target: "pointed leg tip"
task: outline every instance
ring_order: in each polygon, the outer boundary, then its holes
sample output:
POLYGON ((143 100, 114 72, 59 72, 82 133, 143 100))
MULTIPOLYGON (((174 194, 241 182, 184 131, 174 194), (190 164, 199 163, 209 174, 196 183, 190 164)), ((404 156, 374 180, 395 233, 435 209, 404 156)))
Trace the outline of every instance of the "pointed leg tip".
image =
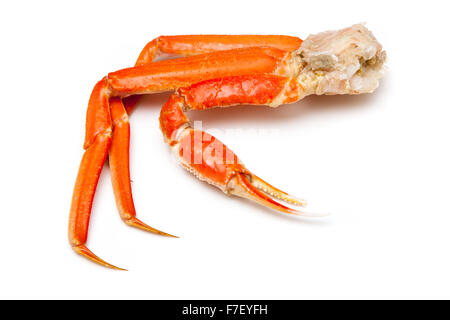
POLYGON ((167 234, 165 234, 169 237, 175 238, 179 239, 180 237, 175 235, 167 234))
POLYGON ((105 261, 97 256, 84 245, 79 245, 77 246, 72 246, 72 249, 77 253, 96 263, 108 268, 116 270, 125 271, 129 271, 126 269, 124 269, 113 265, 105 261))
POLYGON ((134 217, 129 218, 125 221, 127 225, 138 228, 142 230, 157 234, 164 236, 175 238, 179 238, 179 237, 156 229, 146 224, 137 218, 133 216, 134 217))
POLYGON ((181 237, 167 233, 160 231, 157 233, 163 236, 172 237, 170 238, 175 238, 179 239, 181 237))
POLYGON ((121 271, 128 271, 128 269, 126 269, 118 267, 112 265, 108 267, 112 269, 114 270, 121 271))

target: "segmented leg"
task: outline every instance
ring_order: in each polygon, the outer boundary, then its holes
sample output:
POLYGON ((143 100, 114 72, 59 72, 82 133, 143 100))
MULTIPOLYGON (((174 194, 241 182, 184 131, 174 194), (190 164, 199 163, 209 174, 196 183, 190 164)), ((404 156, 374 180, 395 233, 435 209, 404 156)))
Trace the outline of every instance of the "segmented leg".
POLYGON ((121 218, 129 225, 148 231, 170 236, 145 224, 137 219, 132 198, 129 174, 128 152, 129 148, 129 127, 127 115, 119 98, 110 98, 111 93, 106 77, 96 84, 91 94, 88 106, 86 126, 86 134, 84 146, 85 151, 80 166, 73 194, 69 223, 69 241, 74 251, 87 258, 106 267, 120 270, 124 270, 106 262, 94 254, 86 247, 91 209, 94 196, 100 174, 112 143, 110 158, 111 162, 111 171, 114 193, 121 218), (113 134, 113 123, 115 130, 113 134))
POLYGON ((161 55, 184 56, 188 56, 219 51, 229 50, 241 48, 258 47, 271 47, 290 52, 299 48, 303 40, 296 37, 279 35, 180 35, 178 36, 161 36, 148 43, 144 48, 138 58, 137 65, 143 65, 153 61, 161 55))
POLYGON ((129 162, 130 127, 127 114, 120 98, 111 98, 109 102, 111 111, 113 129, 112 144, 109 153, 109 162, 111 170, 111 178, 117 206, 122 220, 130 226, 136 227, 143 230, 167 236, 176 237, 151 227, 136 218, 136 213, 133 200, 130 181, 129 162))
POLYGON ((261 47, 255 47, 253 48, 248 48, 223 51, 177 59, 161 61, 141 66, 124 69, 108 74, 108 83, 112 90, 117 94, 124 96, 139 94, 145 94, 172 90, 205 80, 223 77, 239 75, 248 75, 266 73, 274 73, 283 68, 284 64, 284 59, 289 53, 275 48, 261 47))
POLYGON ((104 266, 112 268, 116 267, 102 260, 92 253, 85 245, 87 238, 90 214, 94 195, 100 173, 112 140, 113 147, 112 162, 113 183, 117 204, 122 217, 128 222, 133 221, 134 226, 153 232, 157 230, 136 221, 129 179, 129 163, 123 159, 128 157, 128 145, 129 137, 124 119, 125 115, 119 104, 119 100, 112 99, 139 93, 147 94, 171 90, 200 81, 202 79, 208 79, 236 74, 251 74, 272 73, 278 69, 287 53, 276 48, 244 48, 177 59, 169 61, 162 61, 138 67, 126 69, 112 73, 97 83, 91 95, 88 108, 86 125, 85 152, 80 167, 74 191, 69 223, 69 238, 74 251, 104 266), (111 113, 109 99, 111 99, 114 107, 114 121, 116 125, 117 134, 113 133, 111 113))
MULTIPOLYGON (((151 63, 161 55, 184 56, 198 55, 198 54, 258 46, 266 46, 288 51, 297 49, 301 43, 300 39, 287 36, 219 36, 215 35, 197 36, 162 36, 148 43, 144 48, 138 58, 135 66, 143 66, 151 63)), ((129 169, 129 129, 128 114, 133 110, 140 98, 140 95, 134 95, 123 99, 115 98, 110 100, 110 104, 113 121, 113 138, 109 156, 114 193, 121 218, 129 225, 148 231, 168 236, 173 236, 151 227, 136 218, 136 213, 132 196, 129 169)))
POLYGON ((110 268, 122 270, 104 261, 91 252, 85 245, 87 240, 90 215, 93 200, 99 177, 111 143, 111 134, 112 130, 110 113, 106 91, 106 82, 104 78, 96 84, 90 98, 87 115, 88 120, 86 126, 85 152, 81 162, 73 194, 69 223, 69 241, 74 251, 97 263, 110 268))
POLYGON ((128 159, 129 127, 125 110, 130 111, 137 100, 134 95, 155 93, 185 87, 172 96, 161 111, 160 123, 164 136, 179 157, 183 165, 199 177, 217 186, 226 192, 248 198, 283 212, 299 214, 299 212, 273 199, 273 197, 301 207, 305 203, 268 184, 247 170, 232 152, 219 141, 206 133, 190 128, 184 109, 200 109, 237 104, 263 104, 275 106, 296 101, 309 94, 355 94, 371 92, 376 88, 382 75, 385 54, 380 45, 369 31, 360 24, 346 29, 309 36, 308 45, 304 45, 294 54, 302 42, 297 38, 281 36, 181 36, 157 38, 145 47, 137 62, 137 66, 111 73, 96 85, 91 95, 87 115, 85 149, 75 187, 70 215, 69 232, 70 243, 75 251, 104 266, 115 268, 93 254, 85 246, 92 202, 100 173, 112 140, 113 148, 111 152, 113 179, 117 204, 124 220, 133 222, 145 230, 156 231, 148 226, 139 225, 135 216, 129 179, 128 159), (150 64, 160 54, 195 56, 150 64), (116 98, 126 98, 125 107, 116 98), (304 87, 296 80, 293 76, 297 77, 304 87))
POLYGON ((301 94, 302 89, 294 78, 283 77, 274 75, 258 75, 254 76, 244 76, 230 77, 205 81, 186 88, 180 88, 162 108, 160 116, 160 126, 166 142, 170 145, 183 166, 194 174, 200 179, 208 182, 218 187, 227 193, 246 198, 281 212, 306 216, 318 215, 290 208, 287 204, 302 206, 306 205, 305 201, 294 197, 272 186, 247 170, 231 150, 209 134, 191 128, 187 117, 184 111, 189 109, 198 110, 242 104, 265 105, 275 106, 296 101, 301 94), (283 201, 284 203, 274 200, 274 198, 283 201))
MULTIPOLYGON (((206 36, 184 36, 160 37, 148 43, 139 56, 135 66, 148 65, 161 55, 166 54, 181 56, 187 56, 218 51, 246 48, 257 46, 266 46, 283 50, 294 50, 300 46, 301 40, 295 37, 283 36, 223 36, 210 35, 206 36)), ((129 125, 127 113, 131 112, 139 100, 139 95, 134 95, 123 100, 119 98, 111 99, 110 104, 113 121, 113 138, 109 157, 114 191, 117 204, 121 218, 129 225, 170 237, 171 235, 153 228, 137 219, 132 196, 129 171, 129 125)), ((278 59, 285 56, 285 51, 270 50, 263 50, 268 55, 274 56, 278 59)), ((251 59, 261 55, 258 50, 241 50, 239 54, 246 53, 251 59)), ((211 67, 203 62, 210 61, 210 57, 206 56, 199 60, 202 64, 200 71, 206 70, 211 71, 211 67)), ((147 74, 162 74, 166 77, 167 71, 163 69, 161 73, 161 65, 150 71, 146 70, 147 74)), ((198 60, 189 59, 189 69, 195 71, 199 69, 198 60)), ((225 55, 216 55, 215 61, 225 60, 230 59, 230 52, 225 55)), ((176 63, 172 61, 167 64, 171 69, 175 68, 176 63)), ((177 70, 184 75, 187 69, 177 70)), ((190 84, 198 80, 188 79, 190 84)), ((186 65, 186 60, 177 66, 186 65)), ((162 82, 158 80, 157 87, 161 86, 162 82)), ((273 59, 270 67, 275 66, 273 59)), ((109 74, 110 78, 114 79, 114 75, 109 74)), ((243 72, 252 72, 257 70, 249 70, 243 72)), ((216 73, 209 76, 216 77, 216 73)), ((173 74, 172 78, 168 81, 173 82, 173 74)))
MULTIPOLYGON (((186 83, 193 83, 205 77, 225 76, 231 74, 250 73, 258 73, 276 70, 286 52, 271 48, 252 48, 233 50, 176 60, 159 62, 141 67, 132 68, 109 74, 108 83, 112 92, 110 96, 116 94, 121 95, 131 92, 149 93, 168 90, 186 83), (239 55, 235 56, 235 51, 239 51, 239 55)), ((129 170, 129 126, 128 117, 119 97, 110 99, 114 126, 110 160, 116 202, 122 218, 127 224, 140 227, 145 230, 165 235, 169 234, 159 231, 144 224, 135 218, 135 210, 132 197, 129 170)))
MULTIPOLYGON (((165 56, 171 58, 176 58, 228 50, 256 47, 269 47, 278 49, 283 51, 290 52, 298 49, 302 43, 301 39, 297 37, 278 35, 181 35, 179 36, 161 36, 149 42, 142 50, 136 62, 135 66, 142 66, 153 62, 161 56, 165 56)), ((124 104, 128 114, 133 110, 140 98, 139 94, 124 98, 124 104)))
MULTIPOLYGON (((194 83, 205 77, 225 76, 231 74, 273 72, 280 64, 280 60, 285 56, 286 52, 271 48, 252 48, 228 51, 176 60, 155 63, 141 67, 124 70, 108 75, 108 82, 111 89, 122 94, 129 91, 133 92, 148 93, 175 88, 187 83, 194 83), (240 51, 237 57, 234 51, 240 51), (239 63, 235 64, 238 58, 239 63)), ((129 135, 128 128, 129 124, 125 110, 120 107, 120 99, 115 99, 114 105, 120 111, 117 117, 122 121, 120 126, 114 128, 114 132, 110 157, 116 200, 122 218, 130 225, 132 221, 127 218, 129 214, 135 215, 135 211, 132 198, 129 174, 129 135), (123 212, 128 213, 125 219, 123 212), (120 134, 115 132, 120 129, 120 134), (126 202, 126 210, 124 207, 126 202)), ((156 232, 153 228, 139 224, 144 230, 156 232)), ((169 235, 162 232, 156 231, 161 234, 169 235)))

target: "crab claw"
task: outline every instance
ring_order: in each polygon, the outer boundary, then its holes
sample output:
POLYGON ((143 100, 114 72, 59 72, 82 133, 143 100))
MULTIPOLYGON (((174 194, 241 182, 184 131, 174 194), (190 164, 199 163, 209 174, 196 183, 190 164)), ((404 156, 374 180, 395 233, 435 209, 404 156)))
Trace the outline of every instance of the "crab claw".
POLYGON ((304 210, 299 210, 291 208, 291 206, 300 207, 306 207, 306 201, 292 196, 274 187, 255 175, 248 173, 239 172, 231 179, 228 188, 229 193, 240 197, 248 199, 275 210, 284 213, 307 217, 321 217, 326 216, 329 214, 315 213, 304 210))
POLYGON ((172 149, 182 165, 201 180, 205 181, 219 188, 227 194, 233 195, 248 199, 280 212, 296 215, 310 217, 326 216, 327 214, 314 213, 303 210, 295 209, 291 207, 306 207, 306 201, 295 197, 271 185, 249 171, 232 151, 216 138, 202 131, 187 127, 181 134, 176 144, 172 145, 172 149))

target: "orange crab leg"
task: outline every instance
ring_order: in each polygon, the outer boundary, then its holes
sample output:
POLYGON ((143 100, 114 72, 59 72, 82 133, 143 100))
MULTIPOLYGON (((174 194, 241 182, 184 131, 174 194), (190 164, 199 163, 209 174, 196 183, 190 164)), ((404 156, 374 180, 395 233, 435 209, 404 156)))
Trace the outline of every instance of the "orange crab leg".
POLYGON ((187 56, 213 52, 240 48, 257 47, 271 47, 286 51, 294 51, 300 47, 302 40, 296 37, 279 35, 181 35, 177 36, 161 36, 151 41, 145 46, 138 58, 137 65, 143 65, 155 60, 159 55, 166 54, 180 56, 187 56))
POLYGON ((247 75, 267 73, 273 73, 280 67, 282 67, 282 62, 288 53, 279 49, 255 47, 216 52, 172 60, 160 61, 142 66, 124 69, 108 74, 108 82, 112 90, 123 96, 135 94, 145 94, 157 92, 174 90, 178 88, 188 86, 203 80, 240 75, 247 75))
MULTIPOLYGON (((302 39, 296 37, 280 35, 180 35, 178 36, 161 36, 149 42, 142 50, 135 64, 136 67, 149 64, 153 62, 159 57, 164 55, 176 58, 228 50, 255 47, 270 47, 289 52, 296 50, 302 45, 302 39)), ((124 99, 125 108, 129 114, 136 105, 140 98, 139 94, 124 99)))
POLYGON ((111 142, 111 123, 108 102, 108 98, 105 89, 106 83, 105 78, 97 83, 91 95, 88 108, 86 130, 85 150, 80 166, 75 186, 73 195, 69 221, 69 241, 74 251, 101 265, 115 269, 120 269, 106 262, 95 255, 87 248, 85 244, 87 240, 90 215, 93 200, 99 177, 105 161, 111 142))
POLYGON ((114 269, 123 270, 103 260, 90 251, 85 244, 87 240, 90 216, 93 200, 99 177, 112 143, 111 169, 114 193, 121 218, 129 225, 149 231, 170 236, 145 224, 137 219, 131 194, 131 188, 129 174, 128 152, 129 148, 129 127, 127 115, 119 98, 111 98, 106 77, 97 83, 92 91, 88 106, 86 125, 86 134, 84 146, 85 150, 80 166, 73 195, 69 221, 69 241, 74 251, 99 264, 114 269), (116 130, 113 135, 113 123, 116 130))
POLYGON ((303 200, 294 197, 272 186, 248 171, 231 150, 215 138, 204 132, 193 129, 189 126, 189 121, 183 110, 188 109, 201 110, 214 107, 221 107, 239 104, 270 105, 278 99, 278 104, 290 103, 297 100, 302 90, 294 78, 290 78, 273 75, 257 75, 255 76, 239 76, 210 80, 195 84, 189 87, 179 89, 162 108, 160 116, 160 126, 166 141, 171 145, 181 164, 198 177, 220 188, 225 192, 237 195, 257 202, 265 206, 285 213, 303 215, 313 215, 308 213, 292 209, 287 204, 302 206, 306 204, 303 200), (273 199, 282 200, 285 204, 273 199))
POLYGON ((186 88, 180 88, 178 92, 180 96, 184 97, 187 104, 191 109, 202 110, 211 108, 228 106, 240 104, 263 105, 271 105, 277 97, 282 97, 278 104, 283 104, 297 101, 298 95, 302 90, 300 85, 295 78, 291 78, 274 75, 252 75, 248 76, 236 76, 216 79, 200 82, 186 88))
POLYGON ((140 56, 135 67, 120 70, 108 74, 108 82, 112 89, 125 98, 124 103, 126 109, 129 114, 140 99, 139 95, 174 90, 204 80, 236 75, 247 75, 265 73, 273 73, 282 68, 282 60, 290 53, 273 47, 251 47, 245 48, 207 53, 188 57, 149 63, 155 57, 147 55, 140 56))
POLYGON ((136 218, 131 192, 129 177, 128 151, 129 138, 128 123, 124 117, 126 115, 119 101, 111 98, 142 93, 146 94, 170 90, 198 82, 202 79, 209 79, 234 75, 273 73, 282 65, 283 58, 287 56, 287 52, 274 48, 245 48, 234 50, 224 51, 167 61, 162 61, 138 67, 126 69, 111 73, 96 84, 90 98, 87 115, 86 132, 84 147, 86 151, 81 163, 74 192, 70 216, 69 231, 70 244, 76 252, 102 265, 113 268, 117 268, 94 255, 85 245, 87 238, 90 214, 94 195, 100 173, 112 140, 112 166, 113 184, 117 203, 122 218, 131 225, 149 231, 165 234, 144 224, 136 218), (111 114, 109 99, 111 99, 114 114, 111 114), (116 132, 114 135, 111 115, 113 118, 116 132))
POLYGON ((111 170, 111 178, 116 201, 120 216, 125 223, 131 226, 162 235, 176 237, 151 227, 136 218, 136 213, 133 200, 130 181, 129 162, 130 127, 127 114, 120 98, 110 98, 110 104, 113 127, 112 143, 109 154, 109 162, 111 170))
MULTIPOLYGON (((117 91, 119 96, 128 91, 136 92, 140 90, 149 93, 167 90, 172 86, 178 87, 181 83, 173 84, 175 80, 191 83, 196 81, 203 77, 213 77, 227 75, 230 71, 236 73, 254 73, 272 71, 279 65, 279 59, 287 54, 277 49, 268 48, 261 50, 254 50, 258 48, 240 49, 239 59, 231 51, 216 53, 170 61, 157 62, 143 67, 132 68, 109 74, 107 82, 113 95, 117 91), (137 83, 143 86, 138 89, 132 83, 137 83), (254 67, 248 67, 250 59, 254 67), (120 81, 125 88, 116 84, 120 81), (166 82, 160 80, 164 77, 166 82)), ((127 224, 164 235, 170 235, 150 227, 137 220, 131 192, 129 169, 129 127, 128 116, 120 99, 118 97, 110 99, 110 105, 114 126, 112 144, 110 155, 111 172, 116 201, 122 218, 127 224)))

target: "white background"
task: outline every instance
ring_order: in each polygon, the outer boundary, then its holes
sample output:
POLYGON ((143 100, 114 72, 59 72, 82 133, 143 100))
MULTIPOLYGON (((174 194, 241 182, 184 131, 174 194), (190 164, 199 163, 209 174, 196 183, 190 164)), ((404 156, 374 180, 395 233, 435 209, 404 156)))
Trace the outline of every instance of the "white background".
POLYGON ((232 1, 106 1, 25 1, 3 2, 0 6, 0 84, 2 95, 0 178, 0 298, 211 298, 297 299, 304 298, 450 298, 450 158, 448 33, 450 25, 445 1, 232 1), (124 226, 115 208, 108 167, 104 168, 94 203, 88 245, 99 257, 131 271, 119 272, 100 267, 74 254, 67 241, 67 223, 73 187, 82 151, 86 105, 94 83, 108 72, 132 66, 144 44, 159 35, 216 33, 285 34, 305 37, 310 34, 365 21, 385 48, 389 59, 387 76, 374 94, 355 97, 310 97, 298 103, 273 110, 267 107, 238 107, 190 114, 191 119, 202 120, 204 128, 214 133, 238 154, 249 169, 280 188, 308 199, 312 209, 324 210, 333 214, 324 219, 302 219, 285 216, 243 200, 225 196, 219 190, 195 179, 174 162, 167 146, 163 142, 158 123, 159 110, 169 94, 147 97, 132 116, 131 172, 138 216, 156 228, 178 235, 180 239, 165 238, 124 226))

